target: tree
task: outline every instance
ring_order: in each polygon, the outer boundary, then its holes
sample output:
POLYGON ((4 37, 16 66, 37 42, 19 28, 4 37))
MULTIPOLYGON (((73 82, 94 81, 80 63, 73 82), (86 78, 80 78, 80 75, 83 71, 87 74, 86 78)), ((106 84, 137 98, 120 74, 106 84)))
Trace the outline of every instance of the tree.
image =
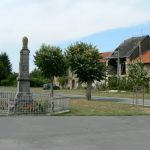
POLYGON ((5 67, 2 61, 0 61, 0 71, 1 69, 0 77, 0 81, 7 78, 6 77, 5 67))
POLYGON ((31 71, 30 76, 30 77, 37 78, 42 78, 43 76, 41 70, 40 70, 36 68, 35 69, 31 71))
POLYGON ((54 77, 57 77, 62 75, 66 71, 67 67, 65 60, 65 58, 63 54, 62 55, 62 50, 58 47, 48 45, 44 44, 42 44, 41 48, 37 51, 36 52, 34 57, 35 61, 35 63, 37 66, 42 72, 45 77, 49 78, 51 83, 52 83, 52 88, 51 93, 53 97, 53 85, 54 77))
POLYGON ((4 52, 5 53, 1 53, 0 56, 0 68, 1 72, 0 77, 0 81, 3 80, 7 79, 7 77, 11 74, 12 70, 12 66, 9 59, 8 55, 4 52))
POLYGON ((104 73, 104 67, 100 62, 100 56, 97 48, 91 44, 89 44, 81 42, 78 42, 73 45, 71 45, 67 48, 66 55, 70 66, 72 71, 76 74, 80 81, 83 82, 87 83, 87 90, 86 97, 87 95, 87 100, 91 100, 91 94, 92 82, 95 80, 99 81, 103 79, 104 73))
POLYGON ((49 82, 48 78, 45 78, 42 73, 41 70, 35 68, 30 74, 30 83, 31 87, 40 87, 44 85, 42 84, 49 82))
POLYGON ((150 79, 148 75, 148 72, 145 70, 144 65, 142 62, 143 61, 138 61, 135 63, 130 64, 129 69, 128 79, 131 83, 134 89, 135 89, 136 95, 136 105, 137 103, 137 93, 138 87, 143 87, 143 105, 144 103, 144 88, 149 88, 149 81, 150 79))
POLYGON ((17 85, 17 81, 18 73, 13 72, 6 78, 8 79, 5 79, 1 80, 1 81, 0 85, 3 86, 16 86, 17 85))

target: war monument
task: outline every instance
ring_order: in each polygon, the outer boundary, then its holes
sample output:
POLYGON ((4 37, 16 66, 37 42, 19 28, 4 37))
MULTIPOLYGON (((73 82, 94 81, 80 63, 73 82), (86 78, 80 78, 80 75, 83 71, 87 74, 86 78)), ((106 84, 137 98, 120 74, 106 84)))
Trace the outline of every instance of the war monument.
POLYGON ((28 39, 27 37, 23 37, 22 42, 22 48, 20 52, 20 56, 19 69, 19 74, 17 79, 18 81, 17 89, 16 100, 19 101, 24 101, 24 99, 31 101, 32 99, 30 91, 30 86, 29 71, 29 54, 30 52, 28 48, 28 39))

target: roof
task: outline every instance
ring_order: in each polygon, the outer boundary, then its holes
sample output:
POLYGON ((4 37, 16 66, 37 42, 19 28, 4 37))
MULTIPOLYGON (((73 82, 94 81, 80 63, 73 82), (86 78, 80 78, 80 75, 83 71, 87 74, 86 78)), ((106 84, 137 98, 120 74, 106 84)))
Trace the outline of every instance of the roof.
POLYGON ((150 63, 150 50, 146 52, 140 56, 135 59, 134 61, 139 60, 140 60, 145 64, 150 63))
POLYGON ((119 57, 121 58, 128 57, 133 53, 134 49, 138 47, 139 46, 139 42, 142 42, 146 37, 150 37, 147 35, 146 36, 132 37, 126 40, 123 41, 125 42, 123 42, 115 49, 110 58, 117 58, 118 52, 119 49, 119 57))
POLYGON ((100 57, 102 57, 100 60, 101 63, 105 63, 107 59, 107 58, 111 56, 112 52, 103 52, 105 53, 100 53, 100 57))

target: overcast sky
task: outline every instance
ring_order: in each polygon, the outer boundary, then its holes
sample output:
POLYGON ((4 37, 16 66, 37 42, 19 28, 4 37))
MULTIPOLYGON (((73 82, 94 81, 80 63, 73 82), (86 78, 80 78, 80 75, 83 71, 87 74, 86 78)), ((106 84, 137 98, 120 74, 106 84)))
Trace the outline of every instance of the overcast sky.
MULTIPOLYGON (((92 36, 98 33, 100 34, 109 31, 137 26, 142 29, 142 24, 149 26, 150 18, 150 0, 1 0, 0 3, 0 51, 6 51, 8 54, 13 65, 13 70, 18 71, 19 52, 21 48, 21 40, 23 36, 27 36, 29 39, 29 48, 31 52, 30 59, 30 70, 34 69, 33 56, 34 52, 39 48, 42 43, 46 43, 52 45, 63 45, 64 43, 71 42, 77 40, 81 40, 87 37, 89 42, 93 40, 92 36)), ((103 47, 102 49, 107 49, 107 47, 103 47)), ((149 29, 145 32, 149 33, 149 29)), ((144 30, 146 28, 144 25, 144 30)))

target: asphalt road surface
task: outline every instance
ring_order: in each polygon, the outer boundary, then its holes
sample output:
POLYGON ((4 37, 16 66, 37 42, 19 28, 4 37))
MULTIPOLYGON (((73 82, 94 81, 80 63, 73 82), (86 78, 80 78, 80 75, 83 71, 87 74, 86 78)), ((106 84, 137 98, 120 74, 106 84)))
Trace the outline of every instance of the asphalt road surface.
POLYGON ((41 116, 37 117, 31 116, 18 116, 14 117, 0 117, 0 150, 150 150, 150 116, 122 117, 51 117, 41 116))
MULTIPOLYGON (((92 96, 92 100, 103 101, 107 101, 119 103, 133 104, 133 99, 131 98, 123 98, 119 97, 121 98, 117 97, 108 97, 96 96, 92 96)), ((82 95, 65 95, 61 94, 61 95, 71 99, 86 99, 86 97, 82 95)), ((150 106, 150 100, 149 99, 145 99, 144 102, 144 106, 150 106)), ((138 105, 143 105, 143 100, 142 99, 138 99, 138 105)), ((134 105, 135 103, 135 98, 134 100, 134 105)))

